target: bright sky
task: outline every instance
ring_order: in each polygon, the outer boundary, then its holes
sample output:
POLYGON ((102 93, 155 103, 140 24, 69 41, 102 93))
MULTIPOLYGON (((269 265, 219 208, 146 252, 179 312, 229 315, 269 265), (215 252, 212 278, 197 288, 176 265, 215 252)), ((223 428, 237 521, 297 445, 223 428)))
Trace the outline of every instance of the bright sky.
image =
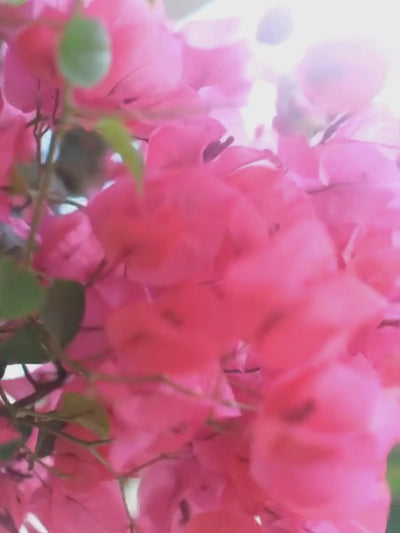
MULTIPOLYGON (((378 99, 400 117, 400 0, 214 0, 192 15, 191 19, 216 19, 237 16, 241 18, 243 25, 243 33, 251 38, 255 36, 257 24, 263 13, 271 4, 286 4, 292 11, 294 19, 294 30, 289 40, 278 46, 256 45, 255 50, 278 72, 289 72, 302 56, 305 50, 310 44, 328 39, 363 37, 373 39, 390 59, 392 71, 385 89, 378 99)), ((259 121, 261 116, 268 120, 273 116, 274 90, 265 83, 258 83, 254 88, 245 116, 248 133, 252 131, 259 121)))
POLYGON ((268 51, 273 61, 277 60, 280 64, 282 69, 289 68, 307 46, 311 43, 328 38, 337 38, 349 36, 365 36, 373 38, 393 56, 399 62, 400 38, 399 25, 400 5, 398 0, 250 0, 215 0, 198 11, 193 17, 215 18, 236 15, 242 18, 250 36, 253 32, 262 13, 270 4, 284 4, 290 7, 295 19, 295 30, 290 40, 286 43, 268 51))

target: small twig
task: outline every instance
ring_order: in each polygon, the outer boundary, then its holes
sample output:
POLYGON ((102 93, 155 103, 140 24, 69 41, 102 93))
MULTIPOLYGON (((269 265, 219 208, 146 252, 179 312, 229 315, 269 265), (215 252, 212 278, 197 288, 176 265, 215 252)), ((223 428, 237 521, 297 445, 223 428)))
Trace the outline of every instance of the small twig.
POLYGON ((199 399, 205 401, 211 401, 227 407, 245 410, 248 411, 257 411, 259 408, 253 405, 244 404, 240 402, 225 400, 222 399, 216 400, 214 398, 210 398, 201 393, 198 393, 177 383, 165 376, 160 376, 160 382, 170 386, 176 390, 182 393, 199 399))
POLYGON ((85 287, 91 287, 95 282, 103 271, 107 264, 107 263, 106 259, 102 259, 98 265, 92 273, 87 280, 85 284, 85 287))
MULTIPOLYGON (((69 476, 66 474, 45 463, 45 462, 36 456, 34 452, 31 451, 28 447, 24 447, 24 452, 29 458, 29 459, 28 463, 32 463, 31 462, 39 464, 41 466, 51 474, 62 479, 67 479, 69 476)), ((34 472, 35 475, 38 476, 37 472, 34 472)), ((26 456, 25 459, 27 460, 26 456)), ((32 469, 33 471, 33 466, 32 469)), ((44 483, 42 480, 41 481, 44 483)))
POLYGON ((223 372, 227 374, 237 374, 242 375, 259 372, 261 369, 261 367, 254 367, 256 368, 244 369, 245 370, 237 369, 224 369, 223 372))
POLYGON ((101 380, 115 382, 124 382, 133 385, 139 385, 147 383, 157 383, 164 384, 183 394, 197 399, 200 401, 207 401, 228 407, 250 411, 257 411, 258 407, 253 405, 245 404, 239 402, 220 399, 216 400, 212 397, 207 396, 202 393, 197 392, 180 384, 161 374, 158 375, 126 376, 115 375, 92 372, 90 378, 94 381, 101 380))
POLYGON ((124 474, 123 475, 124 478, 127 479, 135 477, 136 475, 144 469, 152 465, 161 461, 166 460, 176 459, 176 457, 170 454, 166 454, 164 453, 136 467, 124 474))
POLYGON ((58 133, 57 131, 52 134, 49 150, 45 167, 43 172, 43 176, 39 176, 39 193, 37 197, 32 218, 30 230, 27 243, 25 259, 25 265, 29 266, 31 262, 35 246, 36 235, 40 222, 49 187, 53 176, 53 161, 56 149, 58 137, 58 133))
POLYGON ((38 384, 37 390, 31 394, 11 404, 2 406, 0 408, 0 416, 11 416, 12 410, 16 410, 30 406, 41 400, 54 391, 62 386, 67 378, 67 374, 61 365, 56 364, 58 374, 56 379, 50 382, 46 383, 38 384))
POLYGON ((39 194, 36 201, 32 217, 30 230, 27 243, 25 258, 25 265, 28 266, 31 264, 32 258, 34 252, 36 237, 46 200, 54 173, 55 154, 58 142, 61 141, 64 131, 69 113, 70 88, 66 87, 66 94, 63 108, 62 115, 58 128, 52 134, 48 153, 44 167, 39 178, 39 194))
POLYGON ((24 418, 19 421, 19 425, 23 425, 31 427, 36 427, 41 430, 57 437, 61 437, 74 443, 89 450, 95 449, 95 447, 110 444, 111 440, 109 439, 98 440, 88 441, 80 439, 62 431, 53 430, 46 425, 39 422, 24 422, 24 418))
POLYGON ((396 327, 394 328, 400 327, 400 319, 384 319, 386 320, 382 320, 380 324, 378 325, 378 329, 380 329, 386 327, 396 327))
POLYGON ((22 363, 22 367, 25 377, 29 383, 33 386, 34 390, 38 388, 38 384, 33 378, 28 369, 26 364, 22 363))

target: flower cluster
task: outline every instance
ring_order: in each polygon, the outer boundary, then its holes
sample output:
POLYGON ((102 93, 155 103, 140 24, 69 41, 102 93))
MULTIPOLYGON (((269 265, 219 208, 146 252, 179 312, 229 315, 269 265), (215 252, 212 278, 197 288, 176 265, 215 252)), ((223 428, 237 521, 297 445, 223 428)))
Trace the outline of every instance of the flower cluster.
POLYGON ((276 115, 270 137, 277 142, 261 149, 236 143, 237 110, 245 101, 252 84, 248 44, 234 38, 233 22, 217 22, 214 30, 194 23, 176 33, 168 23, 159 0, 28 0, 21 5, 0 4, 2 49, 0 97, 0 374, 19 364, 24 376, 0 381, 0 532, 36 531, 32 515, 52 533, 86 532, 191 533, 385 533, 390 499, 385 478, 387 455, 399 439, 400 329, 399 165, 400 137, 397 120, 371 103, 384 84, 388 65, 371 43, 322 43, 310 49, 291 78, 278 81, 276 115), (126 502, 130 480, 140 479, 135 517, 126 502))

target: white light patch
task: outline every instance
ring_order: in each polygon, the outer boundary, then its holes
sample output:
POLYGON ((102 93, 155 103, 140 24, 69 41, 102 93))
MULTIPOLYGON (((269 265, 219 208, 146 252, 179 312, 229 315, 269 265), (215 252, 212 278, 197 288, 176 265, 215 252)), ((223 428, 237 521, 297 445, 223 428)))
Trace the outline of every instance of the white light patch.
MULTIPOLYGON (((251 0, 235 2, 231 0, 215 0, 205 5, 191 16, 191 20, 212 20, 230 17, 237 17, 241 19, 243 36, 251 39, 255 38, 258 23, 265 11, 272 5, 286 5, 290 10, 294 20, 293 32, 288 40, 279 45, 271 46, 254 42, 254 52, 278 74, 289 73, 301 59, 306 49, 312 44, 332 39, 368 39, 374 41, 387 57, 391 67, 386 86, 377 99, 385 107, 400 117, 400 33, 398 29, 398 0, 251 0)), ((269 91, 263 92, 260 86, 252 92, 249 104, 244 113, 246 128, 249 133, 254 130, 254 118, 272 114, 274 102, 269 91)))

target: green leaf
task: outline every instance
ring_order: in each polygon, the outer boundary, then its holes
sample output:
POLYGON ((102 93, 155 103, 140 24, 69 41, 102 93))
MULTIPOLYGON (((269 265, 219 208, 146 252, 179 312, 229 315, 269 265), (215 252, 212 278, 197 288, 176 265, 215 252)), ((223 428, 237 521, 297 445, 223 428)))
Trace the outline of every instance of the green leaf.
POLYGON ((36 312, 42 305, 44 300, 45 292, 33 272, 20 268, 11 258, 5 258, 0 261, 0 317, 4 319, 15 319, 24 317, 31 313, 36 312))
POLYGON ((386 533, 399 533, 400 529, 400 503, 398 502, 393 502, 391 506, 389 518, 387 526, 386 533))
POLYGON ((5 461, 12 459, 18 449, 23 445, 24 441, 21 439, 16 439, 18 440, 14 440, 1 444, 0 445, 0 460, 5 461))
POLYGON ((0 5, 3 4, 15 6, 19 6, 24 4, 27 1, 25 0, 1 0, 0 3, 0 5))
POLYGON ((61 403, 61 409, 59 410, 59 414, 64 417, 71 419, 80 425, 91 431, 101 439, 105 439, 109 438, 110 432, 110 428, 108 416, 106 409, 93 398, 87 395, 74 392, 67 392, 62 396, 61 403))
MULTIPOLYGON (((12 459, 12 458, 21 446, 28 440, 31 435, 33 428, 32 426, 25 425, 21 424, 17 421, 15 428, 21 435, 20 437, 16 436, 10 440, 6 442, 0 443, 0 460, 4 460, 3 461, 12 459)), ((27 417, 23 420, 27 422, 27 417)))
POLYGON ((389 484, 391 491, 392 496, 396 498, 400 498, 400 447, 396 446, 391 452, 388 458, 387 465, 387 480, 389 484))
POLYGON ((143 166, 143 161, 140 153, 134 146, 129 132, 122 122, 120 120, 113 118, 108 118, 100 121, 97 125, 96 129, 105 139, 113 150, 119 154, 127 167, 130 171, 140 190, 142 186, 143 166))
POLYGON ((49 289, 41 312, 41 317, 45 326, 48 331, 59 343, 63 347, 69 344, 79 331, 85 310, 85 291, 83 286, 75 281, 58 279, 54 282, 49 289))
POLYGON ((66 79, 76 86, 89 88, 94 86, 100 82, 106 75, 110 67, 112 58, 110 40, 108 33, 99 20, 92 18, 86 18, 74 17, 66 26, 62 37, 60 43, 58 54, 59 67, 66 79))
POLYGON ((13 335, 0 344, 0 362, 8 364, 39 364, 49 360, 49 356, 42 343, 39 333, 33 324, 28 324, 23 326, 12 334, 13 335))

